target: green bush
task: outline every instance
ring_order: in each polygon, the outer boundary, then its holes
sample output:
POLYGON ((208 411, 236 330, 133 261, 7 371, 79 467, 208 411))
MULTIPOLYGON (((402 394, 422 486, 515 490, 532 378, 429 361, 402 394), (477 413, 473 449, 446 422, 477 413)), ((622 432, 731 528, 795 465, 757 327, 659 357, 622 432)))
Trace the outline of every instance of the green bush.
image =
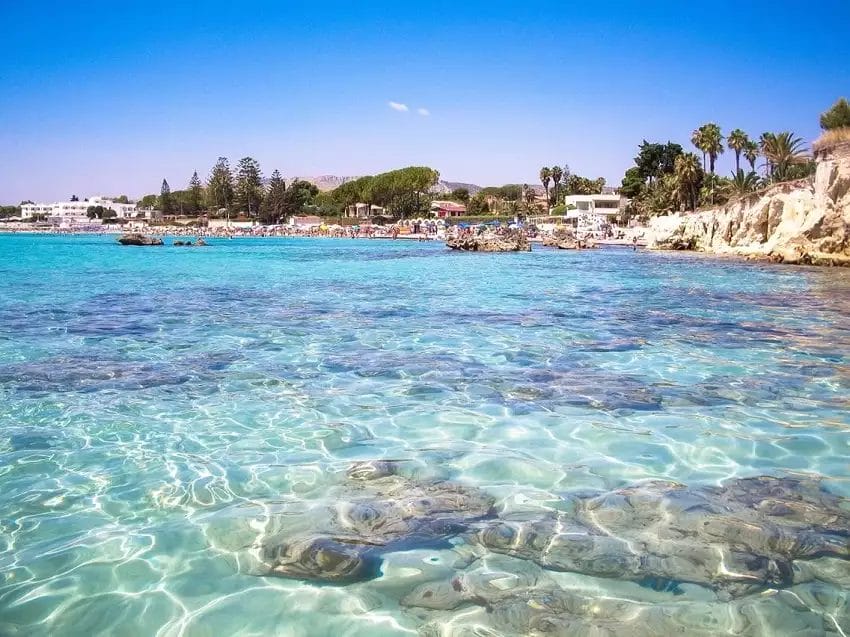
POLYGON ((850 104, 846 99, 842 97, 828 110, 821 115, 820 120, 820 124, 822 129, 827 131, 846 127, 850 127, 850 104))

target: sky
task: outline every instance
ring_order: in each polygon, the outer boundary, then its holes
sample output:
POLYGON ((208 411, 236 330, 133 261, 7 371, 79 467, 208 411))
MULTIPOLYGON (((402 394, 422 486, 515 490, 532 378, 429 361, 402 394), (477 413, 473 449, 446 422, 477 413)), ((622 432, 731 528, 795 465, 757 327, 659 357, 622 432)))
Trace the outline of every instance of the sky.
MULTIPOLYGON (((444 179, 488 185, 536 182, 540 166, 568 164, 572 172, 618 184, 642 141, 676 141, 689 148, 690 132, 704 122, 715 121, 727 132, 738 126, 756 137, 763 131, 791 130, 809 142, 818 135, 818 115, 842 95, 850 97, 850 1, 827 0, 804 3, 781 0, 572 2, 422 1, 206 2, 19 2, 0 0, 0 149, 0 204, 119 194, 135 197, 158 191, 165 177, 173 190, 185 187, 194 170, 205 180, 218 156, 257 158, 266 176, 277 168, 284 176, 365 175, 413 164, 435 167, 444 179)), ((718 164, 718 172, 730 173, 733 160, 728 152, 718 164)))

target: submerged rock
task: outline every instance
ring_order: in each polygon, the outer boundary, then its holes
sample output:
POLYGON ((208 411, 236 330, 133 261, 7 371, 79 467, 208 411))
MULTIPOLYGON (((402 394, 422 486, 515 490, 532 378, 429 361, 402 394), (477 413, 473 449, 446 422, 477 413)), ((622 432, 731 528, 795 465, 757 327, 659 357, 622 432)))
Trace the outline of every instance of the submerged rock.
POLYGON ((688 488, 678 483, 655 481, 628 487, 593 497, 576 497, 571 512, 524 520, 496 520, 474 534, 474 541, 493 551, 533 561, 544 568, 640 582, 655 588, 675 587, 678 582, 694 583, 712 588, 725 597, 736 597, 763 589, 788 587, 794 583, 793 561, 826 556, 850 559, 850 514, 844 509, 842 500, 822 490, 817 482, 783 478, 758 477, 729 481, 721 487, 688 488))
POLYGON ((371 579, 380 574, 381 554, 390 551, 416 548, 448 546, 448 539, 470 530, 470 522, 492 517, 494 499, 481 491, 450 482, 437 480, 418 482, 396 475, 397 464, 385 461, 358 463, 349 470, 349 485, 339 495, 334 506, 323 509, 321 518, 317 519, 311 532, 293 536, 284 529, 274 537, 262 541, 260 574, 331 583, 347 583, 371 579))
POLYGON ((121 245, 144 246, 156 246, 163 245, 162 239, 155 237, 143 235, 139 233, 128 233, 120 236, 117 240, 121 245))
POLYGON ((402 599, 402 605, 409 609, 425 609, 424 618, 433 618, 421 631, 426 635, 442 635, 444 625, 438 611, 464 609, 463 615, 455 613, 450 620, 454 634, 540 635, 614 637, 625 635, 632 637, 656 637, 676 634, 692 637, 713 637, 719 634, 745 635, 751 637, 776 634, 792 634, 810 637, 841 634, 831 619, 804 606, 794 593, 778 593, 722 603, 707 601, 648 603, 613 597, 583 594, 563 589, 550 583, 540 587, 521 587, 505 591, 464 578, 455 578, 451 581, 423 584, 402 599), (466 627, 476 629, 464 633, 466 627))

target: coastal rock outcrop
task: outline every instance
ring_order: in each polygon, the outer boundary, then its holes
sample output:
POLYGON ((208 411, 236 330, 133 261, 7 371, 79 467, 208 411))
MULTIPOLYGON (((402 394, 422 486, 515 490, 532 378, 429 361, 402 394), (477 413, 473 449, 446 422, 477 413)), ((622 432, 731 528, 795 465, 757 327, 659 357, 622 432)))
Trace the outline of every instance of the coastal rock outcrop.
POLYGON ((486 252, 508 252, 531 251, 531 245, 525 232, 520 230, 514 230, 504 234, 486 233, 480 235, 470 234, 447 239, 446 246, 454 250, 486 252))
POLYGON ((163 245, 163 240, 157 237, 148 236, 138 233, 128 233, 120 236, 117 240, 121 245, 144 246, 158 246, 163 245))
POLYGON ((547 247, 554 247, 560 249, 579 249, 579 243, 576 239, 572 229, 564 228, 558 228, 550 235, 543 236, 542 244, 547 247))
POLYGON ((850 265, 850 143, 845 142, 818 150, 815 179, 777 184, 760 193, 754 193, 718 209, 652 219, 648 236, 648 247, 658 249, 693 250, 766 259, 783 263, 825 265, 850 265))

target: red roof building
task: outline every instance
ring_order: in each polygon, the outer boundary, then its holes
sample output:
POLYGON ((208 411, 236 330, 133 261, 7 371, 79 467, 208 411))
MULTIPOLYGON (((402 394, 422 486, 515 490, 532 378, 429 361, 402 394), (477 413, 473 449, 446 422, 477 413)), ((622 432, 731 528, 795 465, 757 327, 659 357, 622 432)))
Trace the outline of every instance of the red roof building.
POLYGON ((449 201, 433 201, 430 210, 431 214, 439 218, 454 217, 466 215, 466 208, 464 205, 449 201))

